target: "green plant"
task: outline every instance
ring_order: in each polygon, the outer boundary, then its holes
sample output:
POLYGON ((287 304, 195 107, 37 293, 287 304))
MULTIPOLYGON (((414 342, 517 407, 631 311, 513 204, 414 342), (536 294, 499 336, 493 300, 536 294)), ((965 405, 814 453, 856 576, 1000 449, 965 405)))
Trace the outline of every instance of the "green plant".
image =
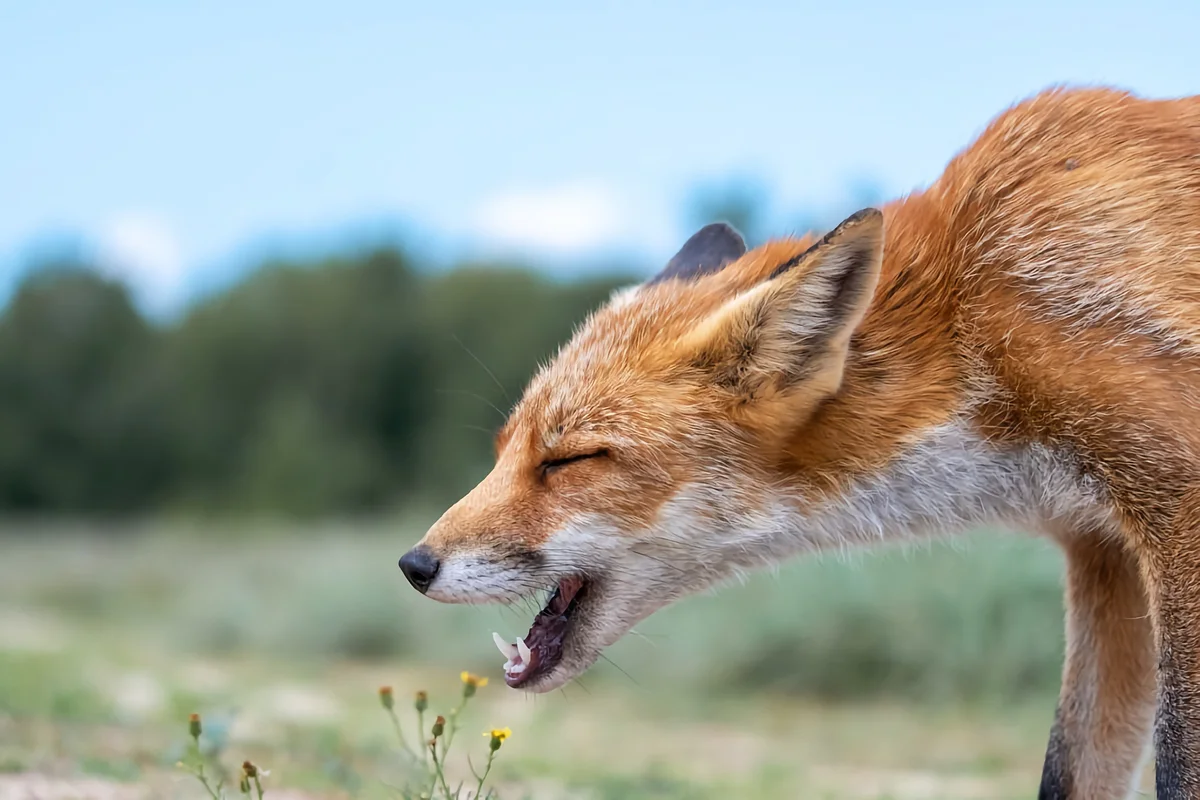
POLYGON ((424 739, 424 716, 428 706, 428 694, 423 690, 415 693, 413 705, 417 718, 417 730, 418 742, 415 748, 410 745, 395 710, 395 699, 392 687, 384 686, 379 689, 380 702, 390 720, 401 749, 416 774, 410 782, 399 790, 404 800, 479 800, 495 796, 490 789, 484 795, 484 787, 491 770, 496 754, 511 732, 508 728, 492 729, 483 733, 489 740, 487 759, 481 775, 468 758, 468 765, 477 782, 473 792, 464 796, 462 784, 452 790, 446 778, 446 766, 449 752, 456 735, 461 728, 460 717, 468 702, 479 689, 487 685, 487 679, 463 671, 461 678, 463 688, 458 705, 450 710, 447 717, 438 714, 430 729, 430 738, 424 739))
MULTIPOLYGON (((423 690, 415 693, 413 705, 417 718, 417 743, 410 744, 395 710, 395 698, 393 688, 385 685, 377 691, 381 705, 389 717, 398 742, 413 776, 399 791, 403 800, 484 800, 495 796, 492 790, 483 791, 498 751, 512 732, 507 728, 496 728, 483 732, 489 740, 487 758, 481 775, 468 758, 468 765, 476 781, 474 791, 464 796, 462 784, 452 790, 446 778, 446 764, 452 744, 461 727, 460 718, 469 701, 489 680, 464 671, 461 675, 462 690, 458 704, 448 712, 448 718, 438 714, 429 730, 430 738, 425 738, 425 713, 428 708, 428 694, 423 690)), ((225 778, 213 774, 223 772, 215 756, 205 754, 199 743, 203 728, 200 715, 195 713, 189 716, 188 729, 189 740, 186 753, 178 765, 196 778, 212 800, 226 800, 225 778)), ((263 800, 265 792, 261 780, 270 773, 248 760, 242 763, 238 784, 242 796, 263 800)))
MULTIPOLYGON (((224 789, 225 778, 218 778, 214 784, 212 775, 207 771, 208 761, 201 749, 199 741, 203 729, 200 714, 192 713, 189 718, 188 732, 190 741, 185 757, 179 762, 179 766, 194 776, 213 800, 225 800, 226 796, 224 789)), ((247 760, 242 763, 239 785, 240 792, 245 798, 253 796, 258 800, 263 800, 265 793, 261 781, 270 772, 260 768, 251 761, 247 760)))

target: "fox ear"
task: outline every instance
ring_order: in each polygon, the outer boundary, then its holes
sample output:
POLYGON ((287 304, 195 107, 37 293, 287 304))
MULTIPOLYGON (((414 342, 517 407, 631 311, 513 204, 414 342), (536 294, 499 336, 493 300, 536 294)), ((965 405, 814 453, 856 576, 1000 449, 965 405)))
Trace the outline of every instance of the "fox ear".
POLYGON ((648 281, 648 285, 671 279, 689 280, 719 271, 746 253, 747 249, 743 238, 737 230, 727 223, 714 223, 705 226, 687 240, 680 250, 668 263, 660 273, 648 281))
POLYGON ((694 365, 710 374, 713 380, 746 400, 785 390, 803 382, 830 394, 839 387, 850 338, 869 306, 879 276, 883 244, 883 215, 870 207, 849 217, 805 253, 778 266, 767 279, 727 302, 689 335, 686 346, 694 365))

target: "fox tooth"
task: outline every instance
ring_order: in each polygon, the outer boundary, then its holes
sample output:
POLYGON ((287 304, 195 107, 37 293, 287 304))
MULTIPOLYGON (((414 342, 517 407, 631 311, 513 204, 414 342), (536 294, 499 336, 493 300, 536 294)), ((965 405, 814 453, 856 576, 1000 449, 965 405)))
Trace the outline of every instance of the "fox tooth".
POLYGON ((493 636, 494 642, 502 654, 511 661, 515 660, 518 655, 518 647, 508 642, 497 633, 493 632, 493 636))
POLYGON ((528 664, 531 662, 531 650, 526 644, 523 638, 518 638, 516 645, 523 663, 528 664))

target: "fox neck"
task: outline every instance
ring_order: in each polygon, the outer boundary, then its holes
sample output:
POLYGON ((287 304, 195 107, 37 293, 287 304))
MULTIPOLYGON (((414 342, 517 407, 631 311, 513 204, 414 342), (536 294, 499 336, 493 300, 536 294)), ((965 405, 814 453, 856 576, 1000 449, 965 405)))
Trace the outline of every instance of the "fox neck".
POLYGON ((727 487, 727 496, 750 498, 744 518, 728 534, 726 558, 738 565, 775 561, 797 551, 953 534, 985 526, 1004 526, 1030 530, 1060 530, 1069 522, 1111 528, 1113 519, 1099 482, 1083 474, 1071 453, 1033 441, 995 441, 984 434, 978 410, 997 399, 999 384, 971 354, 968 270, 954 260, 954 248, 945 245, 943 220, 929 199, 917 195, 889 206, 884 265, 872 305, 853 338, 841 386, 789 440, 778 473, 768 475, 766 496, 753 487, 727 487))

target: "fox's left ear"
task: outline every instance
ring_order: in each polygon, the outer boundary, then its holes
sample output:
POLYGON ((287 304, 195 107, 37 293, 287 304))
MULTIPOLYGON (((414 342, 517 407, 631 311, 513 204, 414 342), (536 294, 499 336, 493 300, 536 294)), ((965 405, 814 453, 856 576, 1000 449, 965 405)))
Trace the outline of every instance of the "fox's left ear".
POLYGON ((865 315, 877 284, 882 258, 884 224, 881 212, 870 207, 853 214, 802 255, 778 266, 767 279, 729 301, 685 338, 684 346, 692 365, 710 373, 715 382, 749 401, 802 384, 829 394, 839 387, 851 334, 865 315))
POLYGON ((724 267, 742 257, 747 250, 743 236, 729 223, 720 222, 706 225, 688 239, 677 254, 669 261, 662 271, 648 281, 648 285, 670 280, 690 281, 712 273, 721 271, 724 267))

